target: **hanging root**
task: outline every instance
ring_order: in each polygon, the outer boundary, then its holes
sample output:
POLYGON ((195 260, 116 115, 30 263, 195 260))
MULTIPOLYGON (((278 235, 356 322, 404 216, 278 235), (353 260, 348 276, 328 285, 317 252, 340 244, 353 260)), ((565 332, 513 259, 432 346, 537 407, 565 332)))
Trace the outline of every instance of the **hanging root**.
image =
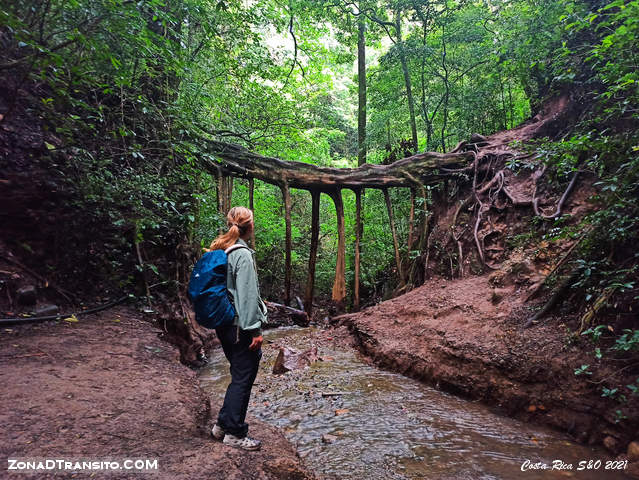
POLYGON ((605 288, 601 294, 594 303, 592 307, 582 316, 580 323, 580 327, 577 333, 580 334, 587 328, 591 325, 592 321, 598 312, 602 307, 606 306, 608 301, 616 289, 613 287, 605 288))
POLYGON ((477 217, 474 229, 474 237, 477 248, 482 265, 485 265, 485 259, 484 252, 479 239, 478 233, 485 207, 480 198, 477 188, 477 178, 478 166, 479 162, 477 156, 478 155, 474 155, 474 168, 473 183, 472 187, 473 191, 473 195, 478 206, 477 217))
POLYGON ((536 322, 542 318, 556 306, 557 306, 564 297, 565 292, 574 281, 578 274, 578 270, 576 268, 571 274, 563 278, 552 295, 540 311, 539 311, 533 316, 529 318, 523 328, 529 328, 536 322))
POLYGON ((544 214, 540 209, 538 205, 538 200, 535 195, 536 193, 536 188, 533 194, 532 204, 535 214, 540 217, 546 219, 555 219, 561 216, 563 206, 568 197, 573 189, 575 185, 580 172, 578 169, 574 174, 569 184, 560 199, 554 213, 550 215, 544 214))
POLYGON ((449 152, 450 153, 457 153, 461 151, 462 149, 468 145, 468 142, 465 140, 463 140, 459 142, 454 149, 449 152))
POLYGON ((463 252, 461 238, 465 230, 458 234, 455 233, 455 228, 459 214, 464 207, 474 199, 474 204, 478 206, 477 212, 477 216, 473 230, 473 235, 480 260, 482 265, 486 266, 483 243, 484 238, 492 232, 480 238, 479 230, 483 219, 483 215, 492 207, 498 197, 500 192, 504 190, 505 176, 503 169, 496 172, 491 179, 480 187, 478 185, 478 177, 479 167, 482 159, 487 158, 491 159, 490 163, 486 171, 487 175, 492 169, 492 162, 495 157, 486 155, 482 156, 478 156, 475 152, 471 152, 473 155, 473 163, 464 169, 452 170, 444 170, 448 173, 457 173, 473 171, 473 176, 472 191, 471 195, 460 203, 454 214, 450 228, 450 234, 447 242, 454 241, 457 245, 458 254, 460 259, 459 272, 459 276, 463 277, 463 252), (488 192, 488 201, 485 202, 479 197, 488 192))
POLYGON ((481 188, 477 192, 477 194, 482 194, 490 190, 493 186, 498 185, 497 194, 503 188, 504 180, 504 173, 503 169, 497 172, 492 179, 488 182, 481 188))
POLYGON ((473 232, 475 242, 482 265, 491 268, 495 268, 486 264, 484 249, 484 240, 486 236, 492 233, 492 230, 486 234, 480 239, 479 231, 484 213, 488 212, 493 205, 499 194, 504 188, 505 177, 503 169, 496 172, 492 179, 482 187, 478 189, 477 184, 477 178, 479 159, 475 155, 473 182, 473 195, 478 207, 477 212, 477 216, 473 232), (488 203, 482 202, 480 195, 488 191, 488 203), (496 187, 495 191, 491 192, 492 187, 496 187))
MULTIPOLYGON (((542 177, 546 170, 546 165, 543 166, 532 174, 534 185, 532 196, 530 200, 525 200, 517 199, 509 190, 505 183, 505 174, 503 169, 496 172, 492 179, 479 188, 477 184, 477 177, 480 158, 475 155, 473 165, 473 194, 478 208, 474 231, 474 237, 476 245, 482 265, 486 266, 484 250, 484 240, 491 232, 480 238, 479 230, 483 219, 483 215, 494 205, 500 193, 503 192, 507 198, 511 201, 514 206, 531 205, 536 215, 544 219, 555 219, 561 216, 563 207, 566 201, 574 188, 580 172, 579 170, 576 171, 558 203, 554 213, 548 215, 541 211, 538 204, 537 191, 539 179, 542 177), (488 192, 488 202, 482 202, 480 196, 488 192)), ((495 268, 489 265, 490 268, 495 268)))
MULTIPOLYGON (((452 242, 457 244, 457 253, 460 259, 459 276, 463 277, 463 246, 461 238, 465 234, 465 230, 460 233, 456 233, 458 218, 463 208, 476 208, 475 219, 472 234, 481 265, 495 270, 496 266, 487 264, 485 249, 486 237, 497 232, 492 228, 487 232, 481 229, 487 214, 493 206, 501 210, 505 207, 499 203, 501 198, 507 198, 513 206, 532 206, 536 215, 544 219, 554 219, 561 216, 565 204, 576 184, 580 172, 576 171, 558 203, 554 213, 547 214, 540 210, 537 194, 539 179, 545 174, 546 166, 542 166, 532 173, 533 189, 532 196, 528 198, 520 198, 507 184, 507 176, 506 169, 502 168, 493 173, 495 168, 492 164, 499 165, 499 161, 508 156, 517 159, 530 158, 533 154, 514 156, 509 153, 492 153, 469 151, 472 156, 472 161, 468 166, 461 168, 440 168, 440 173, 451 175, 472 173, 472 191, 469 197, 461 201, 454 213, 452 221, 450 225, 448 238, 444 243, 452 242), (500 196, 503 191, 504 197, 500 196)), ((456 152, 464 149, 467 145, 462 142, 452 151, 456 152)), ((424 276, 426 277, 427 262, 426 262, 424 276)), ((428 254, 429 246, 425 249, 428 254)), ((449 254, 449 263, 451 259, 449 254)))
POLYGON ((530 294, 526 298, 523 302, 527 302, 532 299, 536 297, 538 293, 547 281, 570 257, 573 252, 580 243, 591 233, 593 229, 592 227, 588 227, 582 234, 578 240, 573 243, 573 244, 559 261, 545 277, 538 283, 530 294))
MULTIPOLYGON (((459 234, 455 234, 455 228, 459 214, 466 204, 472 199, 472 195, 461 201, 456 210, 451 223, 450 229, 450 233, 446 244, 451 241, 451 240, 457 244, 459 263, 459 278, 463 278, 463 252, 461 238, 466 231, 465 227, 459 234)), ((451 267, 451 275, 452 273, 452 265, 451 267)))

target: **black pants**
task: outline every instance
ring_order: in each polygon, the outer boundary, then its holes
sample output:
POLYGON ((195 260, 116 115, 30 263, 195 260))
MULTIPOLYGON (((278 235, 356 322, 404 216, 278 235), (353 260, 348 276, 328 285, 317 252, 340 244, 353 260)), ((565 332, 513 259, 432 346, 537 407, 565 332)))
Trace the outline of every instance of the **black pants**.
POLYGON ((230 363, 231 382, 227 388, 223 405, 219 413, 217 423, 226 432, 241 438, 245 437, 248 432, 248 425, 245 421, 252 387, 256 377, 262 353, 261 349, 252 351, 248 348, 252 341, 252 336, 247 332, 239 329, 239 342, 235 343, 238 336, 238 327, 231 325, 216 328, 216 333, 221 343, 226 357, 230 363))

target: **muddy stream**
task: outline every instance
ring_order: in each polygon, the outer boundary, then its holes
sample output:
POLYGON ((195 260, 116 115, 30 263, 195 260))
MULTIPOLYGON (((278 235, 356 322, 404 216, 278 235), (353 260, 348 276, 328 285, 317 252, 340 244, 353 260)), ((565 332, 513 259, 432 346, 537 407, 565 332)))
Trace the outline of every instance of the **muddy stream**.
MULTIPOLYGON (((498 415, 485 406, 447 394, 404 376, 380 370, 370 365, 354 350, 317 341, 317 330, 310 328, 283 328, 266 332, 261 364, 248 411, 262 420, 281 428, 310 469, 321 479, 436 479, 508 480, 519 478, 528 480, 573 478, 582 480, 627 479, 621 472, 604 469, 609 458, 605 451, 576 444, 560 433, 498 415), (271 374, 279 344, 303 351, 316 344, 320 359, 308 368, 277 375, 271 374), (521 469, 527 459, 531 464, 546 463, 549 470, 521 469), (552 470, 555 459, 572 465, 572 469, 552 470), (584 469, 577 470, 582 460, 584 469)), ((220 348, 213 352, 209 363, 200 373, 201 386, 212 396, 222 398, 230 378, 226 361, 220 348)), ((259 430, 250 433, 259 438, 259 430)))

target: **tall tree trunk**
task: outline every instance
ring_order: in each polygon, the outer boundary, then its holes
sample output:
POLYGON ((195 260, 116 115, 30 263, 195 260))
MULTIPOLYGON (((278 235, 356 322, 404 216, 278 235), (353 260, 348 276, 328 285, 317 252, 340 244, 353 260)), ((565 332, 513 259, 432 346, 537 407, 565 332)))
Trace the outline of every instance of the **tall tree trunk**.
POLYGON ((508 89, 509 105, 510 119, 510 123, 508 128, 513 128, 514 124, 514 117, 513 108, 512 93, 510 80, 508 80, 508 89))
MULTIPOLYGON (((437 112, 442 103, 443 99, 441 97, 430 116, 428 113, 428 106, 426 100, 426 93, 427 89, 426 80, 426 64, 427 56, 422 54, 421 61, 420 75, 421 85, 421 109, 426 128, 426 150, 433 148, 434 122, 437 112)), ((425 16, 418 7, 415 12, 422 23, 422 46, 426 49, 429 30, 428 28, 430 16, 425 16)))
MULTIPOLYGON (((249 178, 249 208, 254 214, 254 180, 251 176, 251 178, 249 178)), ((255 230, 253 229, 251 233, 251 245, 254 250, 255 248, 255 230)))
POLYGON ((195 191, 198 195, 195 197, 194 208, 194 220, 189 224, 187 238, 188 243, 192 245, 194 234, 197 229, 200 222, 201 202, 201 186, 202 174, 200 171, 197 175, 196 182, 195 191))
MULTIPOLYGON (((365 53, 366 53, 365 36, 366 24, 364 15, 360 15, 358 19, 358 166, 365 164, 367 152, 366 142, 367 104, 367 87, 365 53)), ((354 277, 354 291, 353 306, 355 310, 359 310, 360 298, 360 242, 362 230, 361 225, 361 206, 362 190, 355 190, 356 198, 356 228, 354 277)))
POLYGON ((358 189, 355 191, 356 199, 356 217, 355 236, 354 281, 354 291, 353 308, 359 311, 360 299, 360 243, 362 231, 361 216, 361 209, 362 191, 358 189))
POLYGON ((448 79, 448 72, 449 71, 445 70, 444 85, 445 89, 443 107, 443 115, 441 131, 441 139, 440 137, 442 152, 446 152, 447 148, 446 143, 446 132, 448 123, 449 105, 450 87, 448 79))
POLYGON ((366 114, 367 92, 365 53, 365 15, 360 15, 358 19, 358 167, 366 163, 366 114))
POLYGON ((407 244, 409 253, 412 249, 414 234, 413 230, 414 230, 415 206, 415 192, 413 188, 410 189, 410 205, 411 203, 409 215, 408 235, 407 244))
POLYGON ((414 154, 418 148, 418 140, 415 115, 414 106, 414 100, 412 92, 410 72, 409 73, 404 43, 402 39, 401 22, 401 9, 397 8, 395 11, 395 25, 397 46, 399 50, 400 61, 404 78, 407 98, 409 111, 412 139, 414 146, 414 154))
POLYGON ((223 194, 224 190, 223 185, 223 176, 218 173, 216 176, 216 204, 218 212, 222 215, 223 209, 223 200, 224 196, 223 194))
MULTIPOLYGON (((447 53, 445 23, 442 27, 442 67, 444 74, 442 78, 444 82, 445 94, 444 92, 443 111, 443 118, 441 132, 441 142, 442 152, 446 152, 447 149, 446 144, 446 131, 448 122, 450 91, 449 76, 449 72, 446 61, 447 53)), ((446 3, 446 13, 448 13, 448 6, 446 3)))
POLYGON ((218 187, 219 209, 220 214, 225 217, 231 207, 231 202, 233 183, 233 176, 220 176, 218 183, 218 187))
POLYGON ((508 110, 506 104, 503 81, 501 75, 498 76, 499 80, 501 97, 503 116, 502 115, 503 126, 503 130, 507 130, 508 121, 507 117, 508 113, 507 114, 508 110))
POLYGON ((338 230, 338 248, 336 265, 335 278, 332 291, 332 299, 340 311, 344 306, 344 300, 346 296, 345 275, 345 231, 344 210, 341 189, 336 189, 330 194, 335 204, 338 230))
MULTIPOLYGON (((221 206, 221 200, 220 191, 221 177, 219 169, 215 168, 211 172, 215 179, 215 204, 217 212, 221 214, 222 209, 221 206)), ((218 230, 218 233, 222 233, 222 229, 221 226, 218 230)))
POLYGON ((389 222, 391 229, 393 240, 394 246, 395 258, 400 282, 400 286, 404 284, 404 277, 401 262, 399 250, 399 246, 397 236, 391 202, 388 189, 384 187, 383 191, 388 213, 389 217, 389 222))
POLYGON ((230 176, 227 179, 227 212, 231 209, 232 205, 232 194, 234 183, 234 177, 230 176))
POLYGON ((290 301, 291 279, 291 252, 292 248, 291 231, 291 204, 290 191, 288 185, 286 184, 281 187, 283 196, 285 211, 285 287, 285 305, 289 305, 290 301))
POLYGON ((308 271, 308 277, 306 285, 305 297, 304 306, 310 320, 312 311, 316 261, 319 239, 319 218, 320 196, 320 192, 316 190, 311 190, 312 202, 311 242, 310 247, 308 271))

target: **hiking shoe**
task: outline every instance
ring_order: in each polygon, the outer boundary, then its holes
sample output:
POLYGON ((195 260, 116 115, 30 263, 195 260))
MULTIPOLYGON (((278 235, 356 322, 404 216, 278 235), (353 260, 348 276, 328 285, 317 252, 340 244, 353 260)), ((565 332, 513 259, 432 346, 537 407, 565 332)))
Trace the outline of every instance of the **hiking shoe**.
POLYGON ((211 433, 212 437, 216 440, 222 441, 224 439, 225 435, 225 431, 216 423, 213 427, 211 431, 211 433))
POLYGON ((223 441, 224 444, 238 448, 254 451, 256 450, 260 450, 261 446, 261 441, 251 438, 247 436, 243 438, 237 437, 230 434, 226 434, 223 441))

